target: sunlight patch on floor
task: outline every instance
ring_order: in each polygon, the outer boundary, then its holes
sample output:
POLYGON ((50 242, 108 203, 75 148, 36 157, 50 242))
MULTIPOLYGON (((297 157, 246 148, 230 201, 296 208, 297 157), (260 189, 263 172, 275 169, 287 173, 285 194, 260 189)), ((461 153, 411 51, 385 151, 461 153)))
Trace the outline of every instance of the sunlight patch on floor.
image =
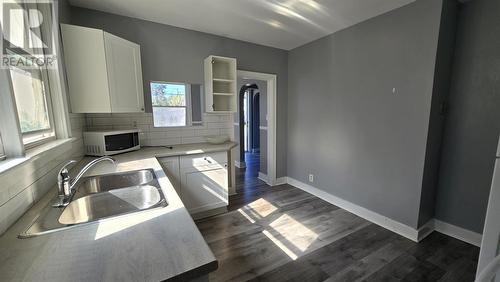
POLYGON ((267 237, 278 247, 287 255, 293 260, 295 260, 299 257, 294 253, 288 248, 279 240, 275 237, 268 231, 267 230, 263 230, 262 233, 267 237))
POLYGON ((245 206, 246 207, 250 208, 257 213, 262 217, 265 217, 274 212, 278 209, 278 208, 263 198, 261 198, 245 206))
POLYGON ((251 218, 244 210, 240 208, 239 210, 238 208, 238 212, 244 216, 249 222, 253 224, 253 223, 257 222, 251 218))
MULTIPOLYGON (((286 214, 282 214, 281 216, 270 223, 262 232, 270 240, 288 256, 295 261, 298 257, 297 252, 301 253, 305 252, 315 241, 320 236, 305 226, 301 223, 290 216, 286 214)), ((248 220, 252 224, 256 224, 258 220, 260 225, 266 222, 265 218, 278 211, 278 208, 264 198, 260 198, 237 210, 240 214, 248 220)))
POLYGON ((303 252, 318 238, 318 234, 317 234, 296 220, 286 214, 284 214, 269 225, 271 227, 288 241, 301 251, 303 252))

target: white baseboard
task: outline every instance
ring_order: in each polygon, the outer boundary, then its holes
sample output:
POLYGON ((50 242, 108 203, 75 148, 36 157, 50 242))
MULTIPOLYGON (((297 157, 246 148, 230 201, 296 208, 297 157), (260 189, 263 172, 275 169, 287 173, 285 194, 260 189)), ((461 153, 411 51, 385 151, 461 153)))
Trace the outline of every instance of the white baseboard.
POLYGON ((261 173, 263 172, 258 172, 258 178, 263 181, 267 183, 268 185, 273 186, 282 185, 287 183, 287 177, 283 177, 277 178, 275 183, 274 185, 270 185, 269 180, 267 174, 261 173))
POLYGON ((435 231, 434 219, 430 219, 429 221, 422 226, 417 230, 417 239, 419 243, 421 241, 429 235, 434 231, 435 231))
POLYGON ((276 179, 276 181, 275 186, 280 185, 287 184, 287 177, 280 177, 276 179))
POLYGON ((245 162, 236 161, 235 159, 235 166, 238 168, 246 168, 246 166, 245 162))
POLYGON ((267 183, 268 183, 268 178, 267 174, 265 174, 259 171, 258 174, 258 179, 259 179, 267 183))
MULTIPOLYGON (((482 234, 477 233, 436 219, 432 219, 418 229, 409 226, 372 211, 353 203, 335 196, 331 194, 290 177, 282 177, 277 179, 278 185, 287 183, 304 191, 314 195, 328 202, 352 213, 382 227, 392 231, 413 241, 418 242, 422 240, 434 231, 436 231, 457 239, 471 244, 480 247, 482 238, 482 234)), ((267 180, 267 175, 264 175, 267 180)))
POLYGON ((394 232, 413 241, 418 242, 418 230, 382 215, 350 202, 335 196, 324 191, 290 177, 287 177, 287 183, 298 188, 314 195, 328 202, 352 213, 369 221, 394 232))
POLYGON ((434 229, 436 231, 457 239, 471 244, 479 247, 481 246, 482 234, 477 233, 457 226, 435 219, 434 220, 434 229))

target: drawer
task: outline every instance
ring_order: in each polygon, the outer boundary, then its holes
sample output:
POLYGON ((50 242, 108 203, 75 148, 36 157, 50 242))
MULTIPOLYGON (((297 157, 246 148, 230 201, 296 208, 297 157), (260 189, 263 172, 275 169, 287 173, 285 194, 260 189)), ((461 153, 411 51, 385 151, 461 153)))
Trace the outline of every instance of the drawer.
POLYGON ((185 156, 181 156, 180 161, 180 168, 202 167, 219 165, 223 166, 227 164, 227 152, 225 151, 223 152, 219 152, 203 154, 189 155, 185 156))

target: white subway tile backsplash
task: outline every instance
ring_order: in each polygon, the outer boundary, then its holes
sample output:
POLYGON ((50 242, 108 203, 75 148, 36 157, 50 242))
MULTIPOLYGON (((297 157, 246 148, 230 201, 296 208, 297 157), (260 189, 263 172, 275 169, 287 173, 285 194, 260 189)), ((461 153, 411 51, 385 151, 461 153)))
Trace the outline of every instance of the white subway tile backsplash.
POLYGON ((205 137, 182 137, 181 140, 182 144, 186 144, 201 143, 206 142, 204 138, 205 137))
POLYGON ((224 135, 232 137, 231 129, 233 128, 232 121, 233 114, 204 114, 204 121, 202 125, 193 126, 182 128, 177 127, 173 128, 158 127, 154 127, 153 122, 153 118, 151 113, 131 113, 127 114, 86 114, 87 130, 110 130, 115 129, 138 128, 144 134, 140 134, 141 146, 165 146, 179 144, 185 144, 205 142, 204 136, 215 135, 224 135))
POLYGON ((227 129, 219 129, 219 135, 220 135, 223 136, 221 135, 228 136, 232 141, 234 138, 234 129, 230 128, 225 128, 227 129))
POLYGON ((32 187, 28 187, 12 198, 7 202, 4 205, 0 206, 0 234, 4 233, 9 227, 31 207, 34 202, 32 187))
POLYGON ((202 129, 198 130, 195 130, 197 136, 207 136, 220 135, 219 129, 202 129))
POLYGON ((70 159, 80 160, 84 153, 83 148, 82 130, 86 127, 86 118, 84 114, 74 114, 70 113, 70 117, 72 137, 75 138, 71 143, 67 143, 35 156, 24 163, 1 174, 0 175, 0 209, 0 235, 6 230, 37 201, 51 189, 56 189, 57 173, 62 163, 70 159))
POLYGON ((148 146, 166 146, 180 144, 181 142, 181 138, 179 137, 173 137, 175 138, 170 138, 154 139, 150 139, 149 142, 150 145, 148 146))
POLYGON ((162 139, 167 137, 166 134, 166 132, 162 132, 158 131, 156 132, 150 132, 147 136, 149 137, 147 138, 154 139, 162 139))

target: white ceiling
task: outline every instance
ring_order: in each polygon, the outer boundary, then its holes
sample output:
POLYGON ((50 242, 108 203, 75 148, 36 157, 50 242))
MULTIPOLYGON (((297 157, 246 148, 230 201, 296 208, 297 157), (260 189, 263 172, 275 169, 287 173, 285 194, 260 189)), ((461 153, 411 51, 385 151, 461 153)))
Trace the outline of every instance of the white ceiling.
POLYGON ((146 20, 227 37, 273 47, 289 50, 381 14, 408 4, 416 0, 139 0, 69 0, 73 5, 146 20))

